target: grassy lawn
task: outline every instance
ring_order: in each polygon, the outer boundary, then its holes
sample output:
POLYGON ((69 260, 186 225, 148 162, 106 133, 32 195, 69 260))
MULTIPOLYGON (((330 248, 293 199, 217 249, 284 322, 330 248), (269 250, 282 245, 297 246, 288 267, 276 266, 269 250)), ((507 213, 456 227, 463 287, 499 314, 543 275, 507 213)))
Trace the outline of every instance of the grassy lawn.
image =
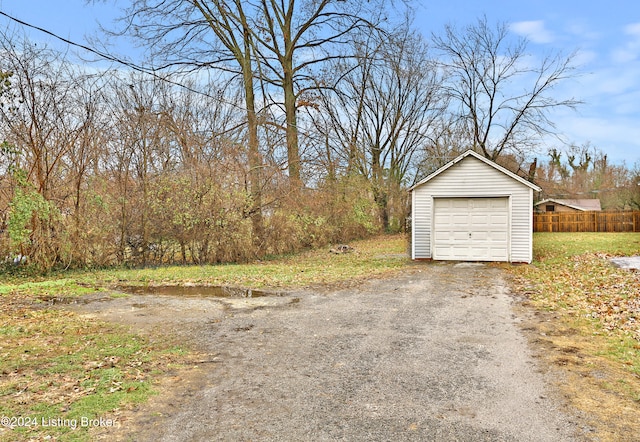
POLYGON ((517 291, 525 295, 538 312, 534 327, 536 343, 544 347, 543 357, 552 365, 562 369, 562 380, 557 382, 573 405, 587 413, 598 432, 599 440, 608 441, 633 440, 640 432, 640 273, 614 267, 607 259, 616 256, 640 255, 640 235, 627 233, 536 233, 534 237, 534 264, 527 266, 507 266, 516 281, 517 291))
MULTIPOLYGON (((591 233, 537 233, 534 239, 534 264, 530 266, 522 266, 511 268, 529 290, 530 300, 536 307, 548 311, 557 311, 563 316, 589 319, 598 333, 640 340, 640 279, 637 273, 614 267, 607 259, 617 256, 640 255, 640 234, 616 233, 605 234, 591 233)), ((640 375, 640 365, 633 368, 640 375)))
POLYGON ((534 285, 535 289, 531 298, 535 305, 546 310, 556 310, 571 315, 584 316, 596 319, 595 323, 607 330, 623 331, 625 335, 640 340, 640 329, 636 321, 638 313, 638 295, 640 291, 639 279, 636 274, 628 270, 618 269, 609 262, 608 257, 621 256, 640 255, 640 235, 634 234, 561 233, 557 234, 539 233, 534 238, 534 266, 517 268, 517 273, 534 285))

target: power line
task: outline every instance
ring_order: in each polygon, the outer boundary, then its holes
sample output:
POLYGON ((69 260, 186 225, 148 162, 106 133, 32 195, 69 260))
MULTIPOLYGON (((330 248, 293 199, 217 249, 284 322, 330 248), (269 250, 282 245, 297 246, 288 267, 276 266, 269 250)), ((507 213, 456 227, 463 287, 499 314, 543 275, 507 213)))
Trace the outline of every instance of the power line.
MULTIPOLYGON (((120 64, 130 68, 135 71, 149 75, 157 79, 182 88, 190 92, 201 95, 219 102, 236 108, 246 112, 246 109, 236 103, 226 100, 219 96, 213 96, 205 92, 193 88, 158 74, 154 68, 146 68, 121 58, 80 43, 71 40, 63 37, 49 30, 36 25, 31 24, 12 16, 0 10, 0 15, 5 17, 21 25, 38 31, 46 34, 71 46, 80 48, 98 56, 106 60, 120 64)), ((315 138, 309 134, 304 131, 299 131, 309 138, 315 138)))
POLYGON ((200 91, 156 73, 156 69, 152 68, 146 68, 132 62, 77 42, 70 40, 44 28, 26 22, 10 15, 0 10, 0 15, 5 17, 21 25, 38 31, 46 34, 71 46, 80 48, 98 56, 106 60, 120 64, 130 68, 135 71, 149 75, 157 79, 182 88, 191 92, 205 96, 209 98, 214 99, 226 104, 241 108, 237 104, 225 100, 220 97, 215 97, 205 92, 200 91))
MULTIPOLYGON (((70 46, 76 47, 98 56, 106 60, 128 67, 137 72, 149 75, 156 79, 181 88, 193 93, 207 97, 220 103, 225 104, 246 112, 245 108, 234 102, 226 100, 220 96, 213 96, 205 92, 198 90, 179 82, 170 79, 157 73, 155 68, 147 68, 108 53, 63 37, 47 29, 29 23, 12 16, 0 10, 0 15, 25 27, 30 28, 50 36, 70 46)), ((345 143, 339 136, 323 134, 325 135, 316 136, 305 130, 298 127, 298 132, 311 140, 318 142, 322 142, 326 139, 330 139, 339 143, 345 143)))
POLYGON ((26 22, 10 15, 0 10, 0 15, 1 15, 23 26, 39 31, 55 38, 71 46, 78 47, 107 60, 122 64, 141 72, 149 73, 146 69, 127 61, 118 58, 114 56, 77 42, 65 38, 58 35, 53 32, 46 29, 26 22))

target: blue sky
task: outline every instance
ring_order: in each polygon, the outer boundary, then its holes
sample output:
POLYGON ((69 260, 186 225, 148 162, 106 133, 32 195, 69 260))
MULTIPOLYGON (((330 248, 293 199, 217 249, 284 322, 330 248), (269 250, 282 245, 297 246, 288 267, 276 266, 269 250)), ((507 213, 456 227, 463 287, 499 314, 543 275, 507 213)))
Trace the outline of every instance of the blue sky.
MULTIPOLYGON (((474 22, 479 16, 486 15, 489 23, 506 22, 514 33, 525 36, 530 40, 529 51, 535 56, 561 51, 567 54, 577 50, 580 77, 565 83, 558 93, 584 101, 577 111, 565 111, 554 113, 553 118, 564 139, 579 145, 589 142, 606 153, 612 161, 630 166, 640 162, 640 3, 629 1, 588 2, 571 0, 507 1, 448 0, 442 1, 421 2, 417 9, 416 25, 427 37, 433 32, 440 32, 447 22, 460 27, 474 22)), ((27 22, 47 29, 69 39, 82 42, 84 35, 94 33, 98 19, 107 25, 117 14, 117 5, 128 2, 108 0, 97 5, 86 5, 84 0, 0 0, 0 10, 27 22)), ((34 31, 28 32, 32 39, 48 39, 34 31)), ((549 140, 549 147, 560 146, 556 140, 549 140)), ((0 26, 7 26, 8 21, 0 16, 0 26)))

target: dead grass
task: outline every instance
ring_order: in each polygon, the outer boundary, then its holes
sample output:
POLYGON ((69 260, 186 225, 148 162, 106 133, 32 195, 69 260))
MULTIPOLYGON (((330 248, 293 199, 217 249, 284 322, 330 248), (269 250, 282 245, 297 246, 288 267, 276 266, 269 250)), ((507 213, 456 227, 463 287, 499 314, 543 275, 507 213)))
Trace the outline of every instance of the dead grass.
MULTIPOLYGON (((67 426, 44 426, 43 422, 60 420, 65 423, 80 422, 81 417, 113 419, 118 426, 118 419, 130 415, 126 410, 136 404, 148 400, 158 382, 167 383, 172 377, 167 375, 179 367, 184 374, 184 368, 201 357, 194 352, 186 352, 163 339, 154 341, 132 333, 120 326, 100 322, 49 306, 48 300, 79 296, 101 290, 110 285, 201 284, 253 287, 297 287, 327 284, 351 285, 368 278, 389 275, 407 267, 405 236, 398 235, 379 237, 351 243, 355 250, 346 254, 329 254, 329 247, 244 265, 194 266, 177 266, 143 269, 66 272, 42 277, 15 276, 0 283, 0 414, 23 424, 12 427, 0 426, 0 441, 37 440, 79 441, 92 439, 97 429, 67 426)), ((104 432, 108 439, 109 429, 105 427, 104 432)))
POLYGON ((640 274, 613 267, 607 259, 612 256, 640 254, 640 236, 632 234, 560 234, 537 234, 534 238, 534 254, 536 259, 533 265, 509 267, 517 284, 518 292, 527 296, 524 306, 535 309, 535 316, 526 325, 532 343, 557 379, 558 387, 573 407, 585 413, 590 426, 596 429, 597 441, 637 441, 640 428, 640 274))

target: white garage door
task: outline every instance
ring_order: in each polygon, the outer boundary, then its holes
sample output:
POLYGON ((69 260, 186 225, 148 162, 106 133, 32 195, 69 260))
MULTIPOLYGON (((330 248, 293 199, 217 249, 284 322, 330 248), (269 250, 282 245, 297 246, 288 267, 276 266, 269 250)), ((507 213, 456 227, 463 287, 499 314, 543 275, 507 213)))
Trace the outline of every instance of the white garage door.
POLYGON ((433 260, 492 261, 508 261, 509 235, 509 209, 508 198, 435 198, 434 205, 433 260))

